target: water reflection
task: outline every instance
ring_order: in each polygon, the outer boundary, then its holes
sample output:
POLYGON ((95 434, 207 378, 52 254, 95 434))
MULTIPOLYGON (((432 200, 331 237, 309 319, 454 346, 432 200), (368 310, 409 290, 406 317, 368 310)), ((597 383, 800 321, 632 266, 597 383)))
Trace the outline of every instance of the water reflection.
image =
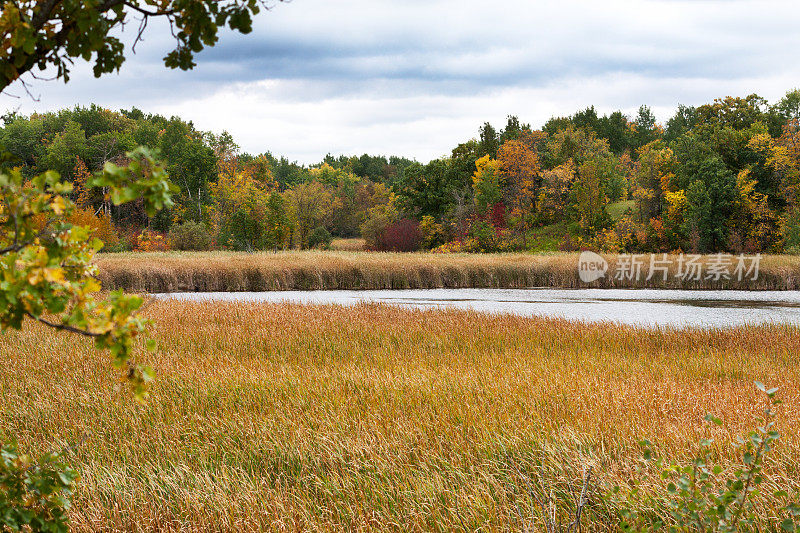
POLYGON ((210 300, 260 302, 294 302, 298 303, 351 305, 361 302, 383 303, 414 308, 436 307, 466 309, 492 313, 506 313, 524 316, 549 316, 591 322, 606 321, 649 326, 698 327, 728 327, 745 324, 776 323, 800 324, 800 291, 712 291, 581 289, 432 289, 432 290, 312 291, 265 292, 253 293, 178 293, 158 296, 191 300, 210 300))

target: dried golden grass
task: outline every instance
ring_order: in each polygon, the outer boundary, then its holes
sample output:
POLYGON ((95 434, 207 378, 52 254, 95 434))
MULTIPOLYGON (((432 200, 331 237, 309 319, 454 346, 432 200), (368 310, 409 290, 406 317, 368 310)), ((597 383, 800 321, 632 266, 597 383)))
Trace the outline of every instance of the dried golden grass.
MULTIPOLYGON (((88 431, 89 439, 71 458, 83 475, 73 514, 75 530, 256 531, 378 530, 385 531, 519 530, 521 520, 530 521, 524 476, 563 486, 576 482, 581 465, 592 465, 603 488, 641 480, 646 490, 657 490, 657 475, 636 473, 639 438, 650 438, 661 453, 685 459, 700 436, 714 436, 719 461, 734 464, 733 437, 750 429, 759 405, 753 379, 781 388, 780 430, 785 437, 767 465, 769 482, 760 503, 767 517, 773 503, 769 495, 778 486, 797 495, 800 488, 800 329, 781 326, 746 327, 724 331, 645 330, 609 324, 597 325, 452 311, 416 311, 380 306, 341 307, 157 301, 147 309, 160 350, 148 358, 159 374, 149 404, 136 406, 91 343, 36 326, 0 337, 0 431, 14 433, 31 452, 63 446, 88 431), (711 429, 701 421, 708 410, 724 418, 725 426, 711 429)), ((594 531, 614 527, 614 507, 600 505, 590 510, 594 531)))
POLYGON ((112 289, 119 288, 140 292, 297 290, 453 288, 598 287, 651 287, 656 288, 786 290, 800 289, 800 256, 764 256, 758 280, 722 280, 705 279, 682 282, 671 274, 665 283, 658 276, 646 281, 648 269, 646 264, 639 280, 614 280, 616 256, 608 256, 611 274, 589 285, 580 281, 578 274, 578 254, 569 253, 545 255, 519 254, 468 254, 386 253, 332 251, 291 251, 277 253, 185 252, 102 254, 97 261, 104 287, 112 289))
POLYGON ((330 245, 330 249, 334 251, 347 251, 351 252, 364 251, 366 247, 366 243, 365 239, 359 238, 334 238, 330 245))

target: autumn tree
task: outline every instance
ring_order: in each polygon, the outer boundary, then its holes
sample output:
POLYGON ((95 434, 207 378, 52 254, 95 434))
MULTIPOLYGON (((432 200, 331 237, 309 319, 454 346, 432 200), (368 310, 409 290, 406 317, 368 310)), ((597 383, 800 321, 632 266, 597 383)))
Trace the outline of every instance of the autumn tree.
POLYGON ((473 176, 473 182, 474 200, 477 210, 481 215, 485 215, 492 207, 501 202, 503 195, 502 189, 503 185, 501 171, 501 166, 499 162, 488 155, 485 155, 476 162, 476 170, 473 176))
POLYGON ((82 159, 78 158, 73 173, 73 190, 71 197, 75 205, 67 220, 74 225, 90 228, 94 236, 103 241, 105 250, 114 249, 121 243, 110 213, 111 203, 103 191, 88 186, 92 179, 92 175, 87 169, 82 159), (99 200, 99 207, 95 209, 95 204, 99 200))
MULTIPOLYGON (((367 249, 372 250, 378 249, 385 231, 399 219, 399 213, 396 204, 396 198, 392 195, 387 203, 378 204, 368 210, 366 218, 360 229, 361 235, 365 241, 367 249)), ((433 219, 433 217, 423 217, 423 220, 427 218, 433 219)))
POLYGON ((267 190, 274 190, 278 188, 278 184, 275 178, 272 162, 264 155, 260 155, 255 157, 249 156, 241 156, 239 160, 244 159, 243 164, 244 171, 248 173, 267 190))
POLYGON ((322 224, 325 218, 330 212, 332 197, 330 193, 323 184, 317 181, 305 183, 300 183, 285 192, 285 196, 291 219, 294 223, 295 243, 299 248, 304 249, 309 248, 309 237, 313 229, 322 224))
POLYGON ((287 209, 286 202, 282 195, 276 191, 272 191, 267 198, 264 242, 265 249, 285 249, 289 246, 291 237, 292 227, 287 209))
POLYGON ((749 143, 749 148, 766 156, 766 165, 773 170, 779 183, 782 196, 786 203, 786 208, 780 224, 785 247, 793 251, 800 249, 800 120, 791 120, 784 126, 781 136, 776 140, 765 134, 754 136, 749 143))
POLYGON ((640 222, 645 222, 661 216, 665 204, 664 193, 674 189, 674 176, 675 166, 674 153, 661 141, 654 141, 644 146, 638 150, 638 159, 634 165, 634 178, 635 182, 634 197, 637 203, 637 209, 640 222))
POLYGON ((744 98, 731 96, 715 99, 713 103, 700 106, 695 110, 694 117, 695 127, 708 128, 717 128, 728 127, 738 130, 745 129, 758 122, 766 122, 767 101, 762 97, 756 94, 751 94, 744 98))
POLYGON ((770 207, 767 196, 756 191, 757 181, 753 179, 749 170, 742 170, 736 177, 736 190, 732 204, 732 212, 727 243, 727 248, 732 251, 740 253, 744 252, 753 253, 759 251, 771 249, 779 238, 778 221, 776 214, 770 207))
POLYGON ((543 223, 552 223, 564 218, 570 204, 570 193, 575 177, 575 166, 571 159, 565 163, 552 169, 543 171, 542 176, 542 185, 537 196, 537 216, 543 223))
POLYGON ((781 136, 774 140, 765 134, 754 136, 750 142, 750 148, 765 155, 767 164, 776 174, 784 197, 791 208, 800 208, 800 118, 788 122, 784 127, 781 136))
POLYGON ((260 175, 257 179, 256 167, 249 165, 240 165, 235 157, 220 160, 220 172, 217 182, 209 185, 213 201, 212 220, 217 232, 218 244, 237 250, 252 251, 267 248, 274 248, 280 246, 275 237, 281 230, 276 229, 277 224, 287 225, 284 204, 271 196, 276 190, 276 184, 260 175), (273 208, 278 211, 272 213, 273 208))
POLYGON ((608 218, 606 212, 608 201, 602 182, 602 173, 599 163, 593 159, 585 162, 578 167, 577 177, 572 184, 571 193, 574 199, 574 204, 581 230, 588 235, 594 234, 598 230, 608 224, 608 218))
POLYGON ((665 207, 662 213, 661 224, 664 232, 661 244, 663 245, 662 251, 669 251, 681 249, 686 241, 686 232, 689 226, 686 221, 688 204, 685 191, 681 189, 676 191, 665 191, 665 207))
POLYGON ((355 183, 345 182, 340 183, 330 191, 333 197, 330 216, 330 230, 336 235, 344 237, 352 237, 360 235, 359 229, 366 219, 371 208, 390 201, 391 192, 384 184, 365 179, 359 179, 355 183))
POLYGON ((557 132, 548 138, 542 158, 545 164, 559 170, 555 175, 550 175, 544 197, 550 199, 550 208, 546 200, 543 205, 547 211, 562 202, 561 189, 566 183, 570 183, 570 194, 569 209, 561 213, 563 218, 580 222, 584 232, 604 226, 604 213, 596 212, 596 205, 620 199, 625 193, 627 186, 618 158, 611 152, 607 140, 598 138, 591 130, 570 126, 565 129, 557 132), (576 173, 571 177, 563 176, 568 169, 576 173), (597 192, 588 190, 589 186, 598 188, 597 192))
POLYGON ((88 187, 88 183, 91 179, 91 175, 82 159, 78 158, 73 171, 73 190, 72 197, 77 207, 81 209, 93 209, 92 189, 88 187))
POLYGON ((538 190, 540 183, 541 166, 536 148, 538 142, 547 136, 542 132, 523 133, 514 139, 506 141, 498 151, 498 160, 506 187, 505 197, 510 209, 510 218, 524 231, 530 227, 535 210, 538 190))
POLYGON ((546 168, 553 168, 572 160, 575 164, 579 165, 591 159, 595 159, 614 164, 614 156, 610 149, 607 141, 598 137, 591 131, 570 126, 549 136, 542 157, 543 163, 546 168))
POLYGON ((325 223, 334 234, 345 237, 353 237, 358 235, 360 226, 364 223, 367 217, 368 210, 377 204, 388 202, 390 191, 384 184, 360 177, 346 168, 336 168, 326 162, 319 166, 309 169, 309 177, 313 180, 322 183, 331 194, 330 211, 326 218, 325 223))

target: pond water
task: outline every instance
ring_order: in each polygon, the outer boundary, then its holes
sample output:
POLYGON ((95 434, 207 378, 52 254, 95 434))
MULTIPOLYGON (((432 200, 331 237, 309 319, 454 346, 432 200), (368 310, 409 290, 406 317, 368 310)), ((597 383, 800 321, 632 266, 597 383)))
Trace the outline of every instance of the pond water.
POLYGON ((729 327, 746 324, 779 323, 800 324, 800 291, 696 291, 641 289, 432 289, 428 290, 302 291, 259 292, 179 293, 156 295, 165 298, 252 302, 292 302, 296 303, 353 305, 362 302, 389 304, 412 308, 444 308, 467 309, 490 313, 504 313, 522 316, 549 316, 590 322, 607 321, 646 326, 699 327, 729 327))

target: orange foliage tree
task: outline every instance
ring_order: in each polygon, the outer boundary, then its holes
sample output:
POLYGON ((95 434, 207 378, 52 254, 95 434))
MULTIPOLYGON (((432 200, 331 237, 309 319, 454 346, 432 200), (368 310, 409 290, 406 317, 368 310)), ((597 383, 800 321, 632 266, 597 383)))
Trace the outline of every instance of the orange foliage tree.
POLYGON ((516 138, 507 141, 499 148, 497 158, 499 162, 506 187, 506 202, 510 209, 510 217, 513 224, 519 229, 523 231, 530 227, 536 206, 537 193, 540 181, 541 165, 536 146, 546 135, 542 132, 526 132, 516 138))

